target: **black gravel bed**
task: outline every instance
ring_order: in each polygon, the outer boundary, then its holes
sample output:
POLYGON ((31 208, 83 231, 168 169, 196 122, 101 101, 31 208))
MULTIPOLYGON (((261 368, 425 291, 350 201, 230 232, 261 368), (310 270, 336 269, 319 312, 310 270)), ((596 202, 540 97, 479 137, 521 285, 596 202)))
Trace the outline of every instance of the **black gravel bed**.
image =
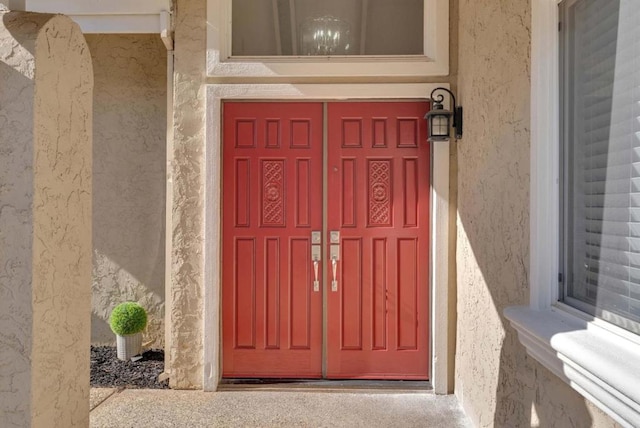
POLYGON ((90 383, 91 387, 104 387, 134 389, 169 389, 168 381, 158 382, 158 377, 164 370, 164 351, 156 349, 148 350, 142 354, 142 359, 135 362, 118 360, 116 348, 108 346, 91 346, 90 383))

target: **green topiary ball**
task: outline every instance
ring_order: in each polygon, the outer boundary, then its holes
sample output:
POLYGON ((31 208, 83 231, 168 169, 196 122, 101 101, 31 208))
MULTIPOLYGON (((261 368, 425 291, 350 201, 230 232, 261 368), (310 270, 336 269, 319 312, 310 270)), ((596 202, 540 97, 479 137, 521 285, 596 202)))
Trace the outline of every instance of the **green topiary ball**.
POLYGON ((135 302, 124 302, 115 307, 110 316, 109 323, 112 331, 116 334, 122 336, 134 334, 142 331, 146 327, 147 321, 147 314, 144 308, 135 302))

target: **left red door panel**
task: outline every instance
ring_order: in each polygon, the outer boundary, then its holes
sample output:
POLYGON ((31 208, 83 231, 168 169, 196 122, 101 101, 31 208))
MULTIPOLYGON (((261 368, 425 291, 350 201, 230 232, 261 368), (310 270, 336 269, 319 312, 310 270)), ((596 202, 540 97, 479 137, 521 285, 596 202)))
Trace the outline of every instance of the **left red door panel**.
POLYGON ((322 293, 313 289, 314 271, 311 259, 311 231, 322 230, 322 103, 247 103, 230 102, 223 105, 223 281, 222 285, 223 315, 223 376, 239 378, 255 377, 320 378, 322 373, 322 293))

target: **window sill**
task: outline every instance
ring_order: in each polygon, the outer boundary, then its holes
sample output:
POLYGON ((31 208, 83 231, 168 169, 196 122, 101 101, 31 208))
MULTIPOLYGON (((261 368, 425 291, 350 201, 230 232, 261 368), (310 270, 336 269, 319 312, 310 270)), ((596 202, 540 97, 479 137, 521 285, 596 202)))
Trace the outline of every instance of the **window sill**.
POLYGON ((509 307, 504 310, 505 316, 517 331, 519 339, 526 349, 527 353, 612 417, 617 422, 628 427, 640 426, 640 368, 640 344, 606 329, 594 322, 588 321, 557 308, 541 311, 534 310, 528 307, 509 307))
POLYGON ((320 57, 266 57, 262 58, 254 57, 241 58, 237 57, 221 60, 220 53, 214 49, 207 52, 207 75, 211 77, 277 78, 287 78, 304 77, 311 78, 342 77, 361 78, 388 77, 407 78, 443 76, 449 76, 448 54, 442 54, 440 59, 432 59, 426 56, 393 58, 389 57, 346 57, 342 56, 320 57))

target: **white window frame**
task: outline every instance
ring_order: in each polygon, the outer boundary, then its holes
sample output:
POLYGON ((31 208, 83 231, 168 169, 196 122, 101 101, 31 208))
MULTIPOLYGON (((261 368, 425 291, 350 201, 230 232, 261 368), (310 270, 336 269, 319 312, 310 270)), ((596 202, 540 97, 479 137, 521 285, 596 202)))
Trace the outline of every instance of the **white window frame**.
POLYGON ((558 5, 561 0, 532 0, 531 83, 530 272, 530 305, 526 307, 508 307, 504 313, 518 333, 519 338, 529 354, 619 423, 626 427, 640 426, 640 371, 636 363, 640 360, 640 337, 634 334, 565 305, 559 301, 558 283, 560 242, 559 226, 560 216, 559 182, 560 178, 559 61, 558 5))
POLYGON ((449 72, 449 0, 424 0, 424 55, 390 56, 317 57, 292 56, 254 57, 231 57, 231 0, 207 0, 207 75, 213 77, 319 77, 380 76, 447 76, 449 72))

